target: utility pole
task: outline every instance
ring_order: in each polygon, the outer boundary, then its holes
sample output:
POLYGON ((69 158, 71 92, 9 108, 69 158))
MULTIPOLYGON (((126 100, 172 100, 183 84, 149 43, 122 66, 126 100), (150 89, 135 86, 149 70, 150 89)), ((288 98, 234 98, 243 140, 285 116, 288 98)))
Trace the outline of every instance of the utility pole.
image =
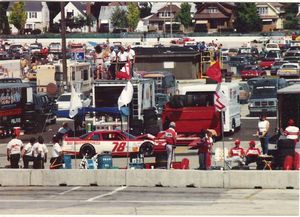
POLYGON ((172 2, 170 2, 170 34, 171 38, 173 38, 172 29, 172 2))
POLYGON ((61 92, 62 93, 66 87, 67 83, 67 69, 66 52, 66 28, 65 11, 65 2, 60 2, 61 10, 61 31, 62 49, 62 64, 63 84, 60 90, 61 92))

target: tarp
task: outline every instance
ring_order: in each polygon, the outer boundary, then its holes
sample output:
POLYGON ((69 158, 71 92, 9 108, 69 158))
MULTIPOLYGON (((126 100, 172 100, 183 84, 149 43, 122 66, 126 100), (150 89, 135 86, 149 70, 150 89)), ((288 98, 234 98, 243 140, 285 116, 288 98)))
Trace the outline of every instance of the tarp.
MULTIPOLYGON (((83 108, 78 110, 78 115, 81 116, 85 115, 90 112, 98 112, 113 115, 118 116, 122 115, 121 114, 119 110, 118 107, 107 107, 97 108, 89 107, 85 107, 83 108)), ((55 112, 57 117, 60 117, 69 118, 69 110, 59 110, 55 112)))

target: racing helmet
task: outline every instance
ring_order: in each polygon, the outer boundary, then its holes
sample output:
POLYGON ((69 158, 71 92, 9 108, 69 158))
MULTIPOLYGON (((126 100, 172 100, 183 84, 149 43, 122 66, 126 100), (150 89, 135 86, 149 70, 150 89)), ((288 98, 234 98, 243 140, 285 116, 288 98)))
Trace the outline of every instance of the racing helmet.
POLYGON ((255 147, 256 144, 254 140, 250 140, 252 141, 249 141, 249 146, 251 147, 255 147))
POLYGON ((175 122, 171 122, 169 125, 169 127, 173 128, 177 127, 176 126, 175 122))
POLYGON ((240 140, 238 139, 236 139, 234 143, 237 147, 238 146, 240 145, 240 140))

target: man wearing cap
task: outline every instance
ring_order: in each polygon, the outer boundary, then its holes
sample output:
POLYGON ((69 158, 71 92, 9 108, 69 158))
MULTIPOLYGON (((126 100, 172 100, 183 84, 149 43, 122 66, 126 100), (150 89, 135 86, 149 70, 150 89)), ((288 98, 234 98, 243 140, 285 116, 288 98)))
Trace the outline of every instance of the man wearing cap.
POLYGON ((235 147, 231 148, 229 152, 229 158, 225 159, 226 164, 230 170, 232 168, 231 165, 232 162, 236 162, 240 164, 238 165, 242 165, 246 164, 244 162, 245 152, 243 148, 241 147, 240 146, 240 140, 238 139, 236 140, 235 141, 235 147))
POLYGON ((12 136, 12 140, 7 144, 7 160, 10 161, 11 167, 12 168, 19 168, 19 162, 21 155, 21 151, 23 147, 23 143, 19 138, 18 140, 18 136, 14 133, 12 136))
POLYGON ((300 133, 299 130, 299 128, 295 126, 295 123, 293 119, 289 119, 288 121, 288 125, 285 130, 284 132, 284 136, 285 135, 287 139, 290 139, 295 141, 295 145, 298 141, 298 138, 300 133))
POLYGON ((261 152, 259 148, 255 147, 256 145, 255 141, 254 140, 250 140, 252 141, 249 141, 249 147, 246 152, 246 162, 245 164, 247 165, 253 162, 257 162, 258 156, 261 155, 261 152))
POLYGON ((176 146, 176 140, 177 134, 175 130, 176 126, 175 122, 171 122, 168 129, 165 132, 166 143, 167 159, 167 169, 169 169, 171 168, 171 164, 173 160, 174 156, 174 154, 176 146))

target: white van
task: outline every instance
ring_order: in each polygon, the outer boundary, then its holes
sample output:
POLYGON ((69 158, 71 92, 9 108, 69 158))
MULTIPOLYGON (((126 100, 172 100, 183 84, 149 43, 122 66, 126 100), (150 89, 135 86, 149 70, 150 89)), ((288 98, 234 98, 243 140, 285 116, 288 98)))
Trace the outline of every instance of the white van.
MULTIPOLYGON (((222 82, 221 86, 221 90, 226 98, 226 100, 228 103, 225 111, 223 111, 224 131, 224 132, 228 132, 232 133, 236 130, 240 128, 241 124, 241 109, 239 101, 239 84, 235 82, 227 83, 222 82)), ((178 82, 178 91, 180 95, 201 95, 201 93, 205 94, 213 92, 217 91, 216 90, 217 84, 204 84, 203 82, 199 81, 199 83, 194 82, 190 83, 182 83, 178 82)))

